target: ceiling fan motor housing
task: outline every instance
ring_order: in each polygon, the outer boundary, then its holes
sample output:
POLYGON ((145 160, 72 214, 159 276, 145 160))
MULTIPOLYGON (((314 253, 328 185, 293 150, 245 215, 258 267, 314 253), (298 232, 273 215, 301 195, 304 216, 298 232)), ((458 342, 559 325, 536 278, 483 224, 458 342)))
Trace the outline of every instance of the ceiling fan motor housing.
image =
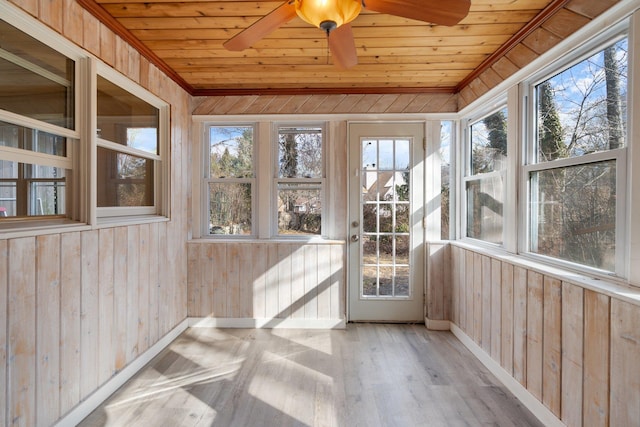
POLYGON ((362 8, 362 4, 361 0, 295 0, 295 9, 298 16, 305 21, 323 30, 328 33, 342 25, 350 22, 358 16, 362 8))

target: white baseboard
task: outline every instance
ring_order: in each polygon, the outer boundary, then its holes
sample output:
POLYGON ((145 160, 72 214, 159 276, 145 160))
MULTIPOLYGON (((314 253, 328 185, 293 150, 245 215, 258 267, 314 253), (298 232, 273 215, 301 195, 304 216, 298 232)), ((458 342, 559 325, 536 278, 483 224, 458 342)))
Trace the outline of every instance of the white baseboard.
POLYGON ((425 324, 426 328, 430 330, 445 331, 449 331, 451 327, 450 326, 450 321, 448 320, 436 320, 430 319, 425 317, 425 324))
POLYGON ((482 364, 504 384, 506 388, 541 421, 546 427, 566 427, 566 425, 558 418, 541 402, 505 370, 455 324, 451 322, 451 330, 456 337, 479 359, 482 364))
POLYGON ((164 349, 183 332, 188 328, 188 319, 185 319, 157 342, 90 395, 76 406, 56 423, 55 426, 60 427, 75 426, 79 423, 97 408, 119 388, 127 381, 140 371, 141 369, 164 349))
POLYGON ((296 319, 288 318, 284 319, 276 318, 210 318, 189 318, 189 327, 196 327, 234 328, 258 328, 273 329, 277 328, 298 329, 346 329, 346 321, 343 319, 296 319))

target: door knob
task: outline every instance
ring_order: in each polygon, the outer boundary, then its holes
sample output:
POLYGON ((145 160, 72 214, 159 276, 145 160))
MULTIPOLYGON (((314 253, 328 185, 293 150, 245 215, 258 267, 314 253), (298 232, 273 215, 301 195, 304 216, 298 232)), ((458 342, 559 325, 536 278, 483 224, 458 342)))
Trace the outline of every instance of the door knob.
POLYGON ((354 242, 358 242, 360 236, 356 234, 355 234, 351 236, 351 241, 354 242))

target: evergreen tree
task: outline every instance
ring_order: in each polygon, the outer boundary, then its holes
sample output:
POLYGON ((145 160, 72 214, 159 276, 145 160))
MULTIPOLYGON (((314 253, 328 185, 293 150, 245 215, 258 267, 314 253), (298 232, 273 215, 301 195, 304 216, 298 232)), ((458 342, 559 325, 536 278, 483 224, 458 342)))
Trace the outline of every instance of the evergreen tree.
POLYGON ((538 86, 538 109, 539 113, 538 122, 538 152, 540 157, 539 161, 548 161, 566 157, 567 153, 567 149, 563 142, 563 131, 561 121, 555 103, 553 95, 553 90, 549 81, 546 81, 538 86))

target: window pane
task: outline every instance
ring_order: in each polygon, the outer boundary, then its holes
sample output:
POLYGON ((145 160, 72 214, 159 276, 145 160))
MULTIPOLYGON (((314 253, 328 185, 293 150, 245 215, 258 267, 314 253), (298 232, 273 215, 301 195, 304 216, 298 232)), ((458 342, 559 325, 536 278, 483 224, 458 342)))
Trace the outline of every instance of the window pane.
POLYGON ((504 185, 501 177, 490 178, 477 180, 467 182, 467 236, 498 244, 502 244, 502 228, 503 218, 502 218, 504 194, 504 185))
POLYGON ((209 230, 210 234, 221 235, 250 235, 252 232, 251 203, 252 198, 251 183, 209 183, 209 230))
POLYGON ((5 161, 0 161, 0 217, 21 217, 51 215, 64 215, 66 210, 66 183, 68 172, 64 169, 54 167, 5 161))
POLYGON ((74 129, 74 62, 56 51, 5 22, 0 19, 0 84, 2 88, 2 95, 0 99, 0 108, 17 114, 36 119, 70 129, 74 129))
POLYGON ((627 39, 625 38, 536 86, 537 109, 537 162, 577 156, 618 148, 625 145, 626 133, 627 89, 627 39))
POLYGON ((0 146, 12 147, 48 154, 57 155, 62 157, 66 156, 66 139, 60 136, 0 121, 0 146))
POLYGON ((154 161, 152 160, 118 152, 104 148, 98 146, 97 155, 97 171, 98 181, 97 202, 98 207, 115 207, 154 206, 154 161))
POLYGON ((316 127, 287 127, 279 129, 279 172, 278 176, 281 178, 321 178, 323 175, 322 166, 322 128, 316 127))
POLYGON ((507 146, 507 107, 490 115, 471 125, 470 133, 471 137, 470 143, 471 147, 471 175, 474 175, 496 171, 501 171, 506 169, 507 146))
POLYGON ((210 178, 248 178, 254 176, 253 169, 253 127, 245 126, 247 127, 209 127, 210 178))
POLYGON ((159 122, 159 109, 146 102, 102 77, 97 76, 97 120, 98 136, 103 139, 154 154, 159 154, 158 134, 159 122))
POLYGON ((321 235, 322 204, 321 195, 321 189, 319 184, 279 184, 277 201, 278 205, 278 233, 290 235, 321 235))
POLYGON ((531 251, 537 253, 610 271, 615 269, 616 167, 615 161, 601 162, 531 173, 531 199, 530 203, 531 221, 531 251))

